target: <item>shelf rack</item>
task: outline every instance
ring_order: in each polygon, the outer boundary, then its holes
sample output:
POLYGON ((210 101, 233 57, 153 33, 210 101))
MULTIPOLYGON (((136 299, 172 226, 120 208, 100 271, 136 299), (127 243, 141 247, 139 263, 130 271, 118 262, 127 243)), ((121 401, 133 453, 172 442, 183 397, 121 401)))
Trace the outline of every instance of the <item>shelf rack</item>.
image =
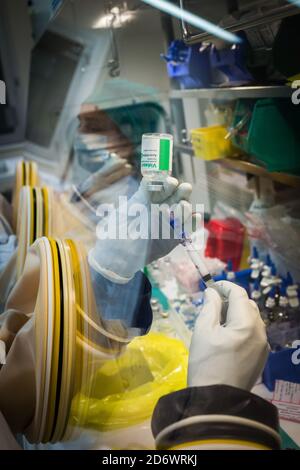
POLYGON ((170 93, 170 99, 183 99, 187 98, 206 99, 232 100, 242 98, 287 98, 291 96, 293 89, 287 86, 243 86, 239 87, 225 87, 201 89, 184 89, 172 90, 170 93))
MULTIPOLYGON (((240 155, 232 158, 227 158, 212 160, 210 162, 218 164, 225 168, 229 169, 233 171, 246 173, 251 174, 255 176, 260 176, 267 177, 271 179, 276 182, 292 187, 299 188, 300 186, 300 176, 290 174, 281 172, 270 172, 263 167, 255 163, 248 161, 249 156, 244 155, 240 155)), ((185 153, 189 155, 194 156, 193 149, 191 145, 176 144, 175 149, 181 152, 185 153)))
POLYGON ((213 160, 226 168, 235 171, 242 172, 258 176, 268 177, 274 181, 288 186, 299 188, 300 186, 300 176, 290 174, 281 172, 270 172, 266 169, 254 163, 244 160, 243 157, 238 157, 236 158, 228 158, 217 160, 213 160))
MULTIPOLYGON (((215 99, 227 101, 234 100, 241 98, 257 99, 262 98, 288 98, 292 96, 293 89, 287 86, 279 85, 273 86, 251 86, 229 87, 224 87, 201 89, 184 89, 172 90, 170 94, 170 99, 215 99)), ((221 165, 225 168, 235 171, 247 173, 257 176, 261 176, 268 177, 277 182, 293 187, 300 187, 300 176, 279 172, 271 172, 255 163, 249 161, 249 156, 243 155, 239 155, 238 157, 215 160, 213 162, 221 165)), ((192 146, 188 144, 176 144, 175 148, 180 151, 193 156, 194 154, 192 146)))

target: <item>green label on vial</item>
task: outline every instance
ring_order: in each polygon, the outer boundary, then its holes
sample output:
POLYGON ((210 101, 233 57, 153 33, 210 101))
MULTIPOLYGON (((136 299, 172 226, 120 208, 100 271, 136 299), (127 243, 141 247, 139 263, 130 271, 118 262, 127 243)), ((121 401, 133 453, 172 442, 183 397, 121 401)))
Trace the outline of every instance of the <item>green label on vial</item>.
POLYGON ((170 160, 170 140, 168 139, 162 139, 160 140, 159 159, 159 170, 169 170, 170 160))

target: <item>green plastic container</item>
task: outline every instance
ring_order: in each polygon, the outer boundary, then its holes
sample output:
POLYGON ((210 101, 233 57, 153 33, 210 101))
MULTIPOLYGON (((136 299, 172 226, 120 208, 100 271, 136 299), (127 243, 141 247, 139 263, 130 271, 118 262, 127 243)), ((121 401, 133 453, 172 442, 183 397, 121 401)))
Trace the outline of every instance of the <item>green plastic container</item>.
POLYGON ((252 115, 251 121, 248 134, 248 143, 249 153, 255 156, 258 161, 270 171, 287 172, 289 173, 300 174, 300 106, 295 105, 288 99, 263 99, 256 102, 252 115))

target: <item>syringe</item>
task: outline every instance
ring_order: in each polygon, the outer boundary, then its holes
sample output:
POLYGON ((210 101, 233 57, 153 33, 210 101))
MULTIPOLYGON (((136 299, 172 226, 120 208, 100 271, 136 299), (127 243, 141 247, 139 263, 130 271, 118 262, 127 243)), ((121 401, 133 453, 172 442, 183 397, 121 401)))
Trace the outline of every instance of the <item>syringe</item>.
MULTIPOLYGON (((194 245, 190 236, 188 236, 185 232, 181 232, 180 243, 184 246, 187 253, 193 264, 197 270, 201 279, 204 283, 206 287, 212 288, 220 295, 222 302, 221 319, 220 323, 223 324, 226 322, 227 311, 228 307, 228 300, 223 294, 220 290, 219 286, 215 282, 211 275, 203 258, 198 251, 194 245)), ((176 223, 175 219, 171 219, 171 226, 175 233, 176 227, 176 223)))

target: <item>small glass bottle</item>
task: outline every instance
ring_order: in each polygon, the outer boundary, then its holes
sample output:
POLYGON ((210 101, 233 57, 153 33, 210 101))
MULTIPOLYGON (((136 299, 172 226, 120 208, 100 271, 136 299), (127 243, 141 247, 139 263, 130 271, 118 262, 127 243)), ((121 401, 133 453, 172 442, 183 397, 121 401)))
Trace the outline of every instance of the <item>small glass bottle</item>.
POLYGON ((229 260, 227 264, 226 273, 226 279, 229 281, 234 282, 236 278, 236 275, 233 269, 233 264, 232 260, 229 260))
POLYGON ((173 136, 169 134, 155 133, 151 133, 147 134, 143 134, 142 138, 141 157, 141 173, 148 182, 147 186, 149 191, 161 191, 163 188, 163 183, 167 176, 171 175, 172 171, 173 143, 173 136))
POLYGON ((263 306, 263 298, 262 293, 260 288, 260 284, 258 279, 255 280, 251 294, 251 299, 255 301, 259 309, 261 309, 263 306))
POLYGON ((293 277, 292 276, 290 272, 287 272, 287 276, 285 280, 286 286, 287 295, 289 300, 289 303, 292 308, 296 308, 299 307, 298 296, 298 291, 299 287, 298 284, 294 283, 293 277))
POLYGON ((273 286, 270 291, 266 299, 263 311, 262 312, 262 317, 264 321, 267 326, 276 320, 277 306, 276 307, 275 292, 275 287, 273 286))
POLYGON ((295 318, 295 314, 294 309, 289 308, 289 301, 287 295, 286 286, 284 282, 280 290, 280 294, 279 301, 277 317, 277 332, 276 330, 277 338, 277 344, 282 347, 286 347, 287 344, 293 343, 293 341, 299 338, 299 328, 297 322, 295 318))
POLYGON ((280 293, 278 301, 278 307, 279 305, 277 316, 277 320, 283 322, 288 321, 289 319, 289 301, 287 296, 286 287, 284 283, 280 288, 280 293))
POLYGON ((262 271, 262 277, 269 277, 271 275, 271 271, 272 269, 273 263, 269 254, 266 257, 265 263, 264 263, 262 271))
POLYGON ((256 247, 254 246, 252 250, 252 255, 250 258, 250 267, 251 271, 250 278, 250 282, 254 282, 258 279, 259 279, 261 275, 261 271, 263 264, 263 263, 259 258, 259 253, 256 247))
POLYGON ((300 293, 298 290, 295 297, 294 295, 293 297, 288 296, 289 308, 289 316, 293 322, 297 327, 299 331, 298 337, 299 336, 300 338, 300 293))
POLYGON ((292 309, 299 309, 299 303, 298 286, 296 285, 291 285, 293 286, 288 286, 286 290, 287 290, 287 294, 289 305, 292 309))
POLYGON ((249 261, 249 262, 250 267, 252 263, 257 263, 261 260, 259 258, 259 253, 256 246, 253 246, 251 256, 250 254, 249 261))

